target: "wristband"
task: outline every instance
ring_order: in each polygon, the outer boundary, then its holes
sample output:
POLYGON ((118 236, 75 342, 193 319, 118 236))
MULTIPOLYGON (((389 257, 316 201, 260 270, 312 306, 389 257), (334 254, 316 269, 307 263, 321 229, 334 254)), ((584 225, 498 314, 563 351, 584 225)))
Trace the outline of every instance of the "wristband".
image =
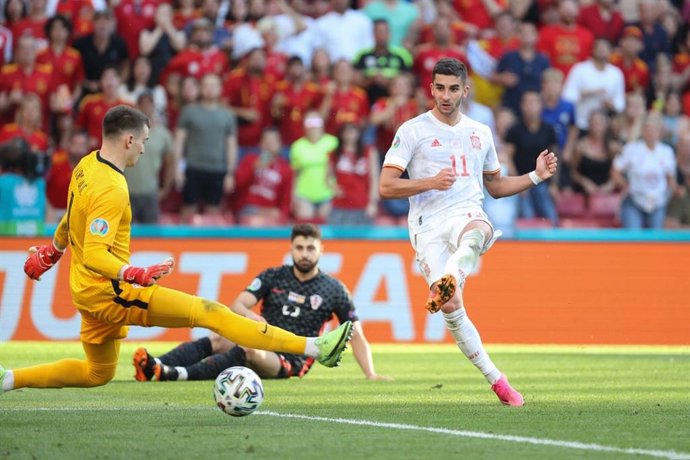
POLYGON ((536 172, 536 170, 529 173, 529 177, 534 184, 535 185, 537 185, 544 181, 540 178, 536 172))

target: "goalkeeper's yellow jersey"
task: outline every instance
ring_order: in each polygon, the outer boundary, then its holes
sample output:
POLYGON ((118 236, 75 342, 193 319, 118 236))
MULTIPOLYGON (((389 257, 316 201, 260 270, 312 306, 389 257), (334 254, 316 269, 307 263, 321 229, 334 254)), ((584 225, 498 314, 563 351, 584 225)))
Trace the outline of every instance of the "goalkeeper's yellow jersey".
POLYGON ((99 151, 93 151, 84 157, 73 170, 69 188, 67 211, 56 230, 55 241, 60 247, 71 246, 70 286, 74 303, 79 306, 88 308, 92 303, 112 298, 112 280, 117 279, 119 271, 124 265, 129 263, 130 253, 131 212, 128 188, 124 174, 114 165, 101 157, 99 151))

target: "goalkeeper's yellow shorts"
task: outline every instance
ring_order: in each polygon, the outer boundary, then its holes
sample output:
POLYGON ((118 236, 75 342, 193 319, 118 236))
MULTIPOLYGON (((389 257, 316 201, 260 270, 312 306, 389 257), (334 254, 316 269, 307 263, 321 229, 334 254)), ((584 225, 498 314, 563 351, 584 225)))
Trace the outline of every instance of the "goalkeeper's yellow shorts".
POLYGON ((111 340, 124 339, 127 335, 128 329, 127 325, 149 326, 148 321, 148 308, 152 295, 160 287, 156 285, 145 287, 114 280, 107 287, 103 286, 106 292, 102 290, 90 301, 86 298, 74 299, 81 314, 81 328, 80 337, 82 342, 94 344, 101 344, 111 340))

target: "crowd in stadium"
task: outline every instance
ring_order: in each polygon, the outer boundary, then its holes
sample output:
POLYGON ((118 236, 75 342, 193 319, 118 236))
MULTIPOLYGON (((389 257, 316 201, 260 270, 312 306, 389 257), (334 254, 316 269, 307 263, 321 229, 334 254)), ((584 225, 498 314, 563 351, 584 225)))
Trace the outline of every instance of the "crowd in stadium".
POLYGON ((690 227, 690 0, 513 0, 265 0, 3 0, 0 30, 0 221, 29 219, 56 222, 67 209, 67 189, 72 169, 82 156, 100 146, 101 123, 106 110, 121 103, 136 106, 153 120, 146 151, 136 167, 126 171, 135 223, 266 226, 303 221, 341 225, 406 225, 407 200, 379 200, 377 183, 380 166, 400 124, 433 106, 429 88, 433 64, 442 57, 457 57, 469 67, 471 92, 462 112, 491 127, 504 173, 525 174, 533 169, 535 157, 546 147, 560 157, 558 176, 518 196, 495 201, 487 196, 486 209, 497 227, 509 232, 522 227, 690 227))

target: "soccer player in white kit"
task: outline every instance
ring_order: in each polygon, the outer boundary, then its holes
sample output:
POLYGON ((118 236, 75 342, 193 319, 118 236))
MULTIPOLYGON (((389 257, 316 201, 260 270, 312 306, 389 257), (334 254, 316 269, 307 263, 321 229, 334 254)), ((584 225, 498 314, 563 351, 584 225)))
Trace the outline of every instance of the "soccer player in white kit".
POLYGON ((476 328, 467 316, 462 297, 465 278, 475 267, 480 255, 487 251, 499 235, 482 209, 483 185, 494 198, 509 196, 523 191, 553 176, 557 166, 555 153, 544 150, 537 157, 535 170, 522 176, 502 176, 490 128, 461 114, 462 100, 468 96, 467 69, 463 63, 455 59, 443 58, 436 63, 432 73, 431 93, 435 103, 433 109, 408 121, 401 125, 386 156, 380 176, 379 193, 385 199, 409 197, 410 203, 408 221, 410 238, 418 263, 431 291, 425 307, 432 313, 441 310, 448 328, 461 351, 483 374, 502 403, 513 406, 523 406, 523 396, 511 387, 505 375, 497 369, 486 352, 476 328), (407 169, 409 180, 399 177, 407 169))

